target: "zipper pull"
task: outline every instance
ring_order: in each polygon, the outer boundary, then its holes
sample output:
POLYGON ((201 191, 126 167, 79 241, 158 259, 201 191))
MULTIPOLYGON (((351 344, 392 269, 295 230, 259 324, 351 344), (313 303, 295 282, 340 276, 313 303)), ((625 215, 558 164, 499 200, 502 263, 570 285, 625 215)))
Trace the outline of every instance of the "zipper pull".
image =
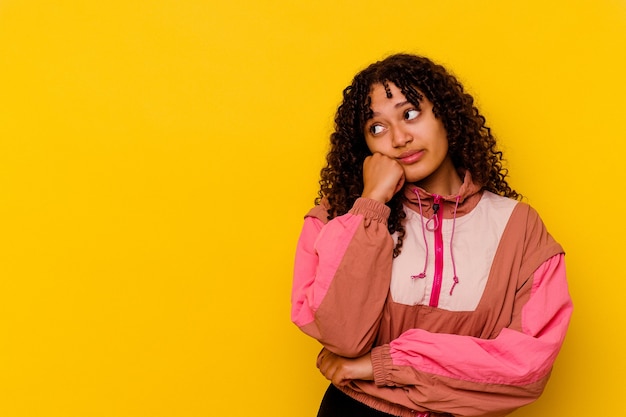
POLYGON ((432 207, 433 211, 433 214, 431 218, 427 221, 426 225, 426 229, 432 232, 438 229, 439 227, 439 221, 438 214, 437 216, 440 206, 441 200, 441 196, 437 195, 433 195, 434 198, 432 207), (433 221, 434 225, 429 224, 433 221))
POLYGON ((434 214, 436 215, 437 214, 440 207, 441 200, 441 196, 437 195, 434 195, 433 202, 433 206, 432 206, 434 214))

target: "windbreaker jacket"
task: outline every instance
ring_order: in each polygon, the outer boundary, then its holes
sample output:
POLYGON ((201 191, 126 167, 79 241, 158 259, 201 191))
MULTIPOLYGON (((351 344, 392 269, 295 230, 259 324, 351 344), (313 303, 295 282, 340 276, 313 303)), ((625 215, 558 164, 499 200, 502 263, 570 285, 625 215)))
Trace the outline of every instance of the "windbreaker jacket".
POLYGON ((356 380, 341 389, 350 396, 374 408, 393 415, 414 417, 449 413, 456 416, 502 416, 537 399, 543 390, 565 336, 572 310, 566 280, 562 249, 549 234, 536 212, 526 204, 481 190, 467 172, 458 196, 432 195, 412 185, 404 186, 406 220, 402 251, 395 259, 392 255, 397 237, 389 234, 386 223, 391 209, 376 201, 360 197, 348 213, 328 221, 325 201, 307 214, 297 248, 292 295, 292 321, 334 353, 347 357, 358 357, 371 351, 375 381, 356 380))

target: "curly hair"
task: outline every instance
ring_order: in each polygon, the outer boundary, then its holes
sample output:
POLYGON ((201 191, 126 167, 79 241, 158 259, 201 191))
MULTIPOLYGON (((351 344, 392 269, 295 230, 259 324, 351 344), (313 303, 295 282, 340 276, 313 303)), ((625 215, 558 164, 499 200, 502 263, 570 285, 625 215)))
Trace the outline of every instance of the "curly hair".
MULTIPOLYGON (((326 158, 326 165, 321 171, 320 188, 315 203, 319 204, 324 197, 329 205, 329 219, 347 213, 363 190, 363 162, 371 153, 366 144, 363 127, 372 116, 370 92, 373 85, 394 83, 410 103, 418 107, 424 95, 432 104, 434 116, 441 120, 446 131, 448 142, 448 152, 455 167, 469 171, 476 182, 484 189, 503 196, 520 199, 520 195, 507 184, 506 177, 509 171, 503 167, 503 154, 497 149, 495 139, 485 123, 485 119, 474 105, 474 98, 464 91, 462 84, 442 66, 425 57, 407 54, 395 54, 371 65, 356 75, 351 84, 343 92, 343 99, 335 116, 335 128, 330 137, 331 146, 326 158)), ((392 209, 387 225, 390 233, 397 233, 398 238, 393 257, 400 253, 405 232, 403 222, 405 215, 402 205, 403 196, 399 192, 386 204, 392 209)))

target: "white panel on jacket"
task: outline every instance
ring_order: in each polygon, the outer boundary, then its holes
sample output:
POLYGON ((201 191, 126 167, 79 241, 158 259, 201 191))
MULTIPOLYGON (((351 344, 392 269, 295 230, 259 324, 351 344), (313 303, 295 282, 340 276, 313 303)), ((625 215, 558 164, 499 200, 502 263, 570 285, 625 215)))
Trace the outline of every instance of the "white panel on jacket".
MULTIPOLYGON (((486 285, 491 266, 502 235, 517 201, 485 191, 478 205, 469 213, 456 219, 453 241, 453 252, 459 284, 455 286, 452 296, 449 292, 453 284, 453 268, 450 253, 450 239, 452 235, 453 219, 444 219, 442 228, 444 261, 443 268, 443 278, 438 307, 449 311, 474 311, 479 303, 486 285)), ((434 232, 426 230, 426 238, 428 246, 428 262, 425 279, 411 277, 423 271, 426 252, 419 213, 405 207, 407 215, 405 226, 406 232, 401 253, 393 262, 390 289, 393 301, 407 305, 428 305, 431 294, 435 269, 435 249, 434 232)))

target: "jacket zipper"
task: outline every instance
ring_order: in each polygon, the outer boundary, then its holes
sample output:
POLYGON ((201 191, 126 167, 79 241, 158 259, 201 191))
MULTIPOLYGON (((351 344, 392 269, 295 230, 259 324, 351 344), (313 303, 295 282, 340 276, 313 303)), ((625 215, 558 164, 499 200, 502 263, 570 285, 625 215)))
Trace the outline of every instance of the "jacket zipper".
POLYGON ((442 197, 435 194, 434 196, 433 208, 434 216, 436 217, 435 224, 436 226, 434 230, 435 254, 435 269, 429 306, 434 307, 438 306, 439 299, 442 285, 443 269, 443 238, 442 234, 443 212, 441 205, 442 197))

